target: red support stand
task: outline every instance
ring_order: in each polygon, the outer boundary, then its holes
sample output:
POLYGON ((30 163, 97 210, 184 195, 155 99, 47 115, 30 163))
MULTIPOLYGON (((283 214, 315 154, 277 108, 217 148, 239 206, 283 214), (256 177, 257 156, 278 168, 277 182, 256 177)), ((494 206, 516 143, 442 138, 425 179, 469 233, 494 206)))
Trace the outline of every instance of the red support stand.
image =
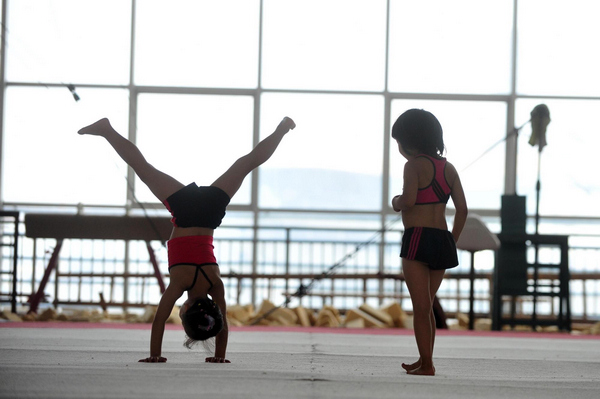
POLYGON ((146 241, 146 244, 150 259, 151 264, 152 263, 155 275, 157 279, 160 288, 161 294, 165 292, 166 289, 161 272, 160 271, 158 262, 156 258, 155 253, 152 247, 151 246, 149 241, 146 241))
POLYGON ((57 267, 58 263, 59 254, 63 243, 63 239, 57 239, 57 242, 52 254, 49 262, 39 286, 37 292, 31 296, 29 300, 30 306, 28 313, 37 313, 38 308, 39 304, 44 297, 44 293, 45 287, 48 281, 53 270, 57 267))

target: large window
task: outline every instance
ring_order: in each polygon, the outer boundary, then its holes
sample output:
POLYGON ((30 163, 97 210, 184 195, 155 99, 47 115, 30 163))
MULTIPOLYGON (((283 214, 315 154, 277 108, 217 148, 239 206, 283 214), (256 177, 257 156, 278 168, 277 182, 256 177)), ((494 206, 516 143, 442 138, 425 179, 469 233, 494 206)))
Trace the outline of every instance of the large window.
POLYGON ((127 126, 128 97, 126 90, 100 89, 82 89, 77 92, 82 98, 81 102, 75 102, 66 88, 18 87, 8 87, 5 99, 3 169, 2 167, 3 198, 4 202, 50 204, 126 205, 126 169, 124 163, 117 158, 106 142, 97 137, 79 136, 76 132, 86 124, 108 115, 117 126, 127 126))
POLYGON ((159 0, 136 1, 136 14, 135 83, 142 85, 253 88, 257 86, 259 35, 259 0, 198 1, 194 0, 172 0, 167 3, 159 0))
POLYGON ((600 29, 596 21, 600 5, 592 0, 555 1, 537 0, 244 0, 204 1, 104 0, 100 1, 48 0, 33 2, 8 0, 4 25, 3 128, 1 142, 0 204, 8 207, 53 205, 122 208, 139 206, 132 199, 163 209, 141 180, 125 181, 131 172, 102 138, 77 136, 77 129, 106 115, 120 133, 134 141, 152 164, 184 183, 210 184, 236 160, 274 130, 283 116, 293 117, 299 126, 285 138, 271 159, 248 177, 235 198, 225 223, 255 223, 285 220, 303 222, 328 215, 336 226, 350 221, 359 226, 385 220, 392 212, 389 199, 401 192, 403 160, 389 134, 394 120, 408 108, 424 108, 434 113, 443 125, 448 158, 460 172, 470 208, 494 214, 500 208, 500 197, 512 180, 517 193, 528 196, 528 213, 535 212, 538 151, 527 143, 530 134, 529 111, 542 101, 550 107, 552 120, 548 128, 548 144, 541 157, 541 215, 600 216, 594 205, 600 201, 592 151, 600 145, 594 119, 600 110, 600 29), (513 124, 522 128, 515 146, 503 140, 515 130, 513 124))
POLYGON ((596 121, 600 108, 600 101, 578 100, 559 100, 523 99, 517 102, 517 119, 528 120, 531 111, 537 104, 545 103, 550 111, 551 122, 548 127, 546 137, 548 144, 543 149, 540 157, 539 148, 530 146, 531 129, 529 125, 522 129, 518 142, 518 173, 517 185, 519 195, 527 195, 527 211, 531 214, 535 214, 537 194, 536 187, 539 170, 541 187, 540 194, 540 215, 585 216, 600 217, 598 205, 600 198, 600 180, 595 176, 597 167, 595 152, 600 148, 600 137, 596 121))
POLYGON ((262 82, 264 88, 291 89, 380 91, 384 88, 385 70, 386 0, 331 0, 327 1, 315 0, 265 0, 264 4, 263 55, 262 82))
POLYGON ((7 54, 7 66, 6 79, 10 82, 53 83, 126 84, 129 80, 131 21, 131 2, 122 0, 80 1, 74 0, 16 1, 8 1, 7 21, 4 42, 7 54))
POLYGON ((267 208, 302 209, 370 210, 375 212, 381 208, 383 129, 383 97, 366 95, 302 94, 265 94, 262 99, 263 109, 261 132, 263 137, 272 131, 279 119, 288 112, 298 120, 298 130, 288 134, 275 157, 261 168, 259 206, 267 208))
MULTIPOLYGON (((175 178, 185 185, 195 181, 198 185, 209 185, 228 169, 234 161, 252 149, 253 98, 248 96, 223 96, 176 94, 141 94, 138 100, 138 120, 136 138, 140 149, 154 166, 175 178)), ((250 176, 233 199, 231 204, 250 204, 250 176)), ((141 181, 136 180, 136 191, 138 199, 143 202, 157 202, 155 198, 141 181)))
POLYGON ((519 0, 518 5, 518 27, 519 37, 517 62, 517 89, 519 94, 532 95, 585 96, 600 97, 600 52, 599 48, 600 26, 597 22, 600 11, 600 2, 591 0, 558 1, 536 0, 519 0))
POLYGON ((435 1, 392 0, 390 14, 390 62, 389 87, 391 91, 414 93, 454 93, 505 94, 510 92, 511 62, 511 47, 513 6, 511 1, 491 1, 469 0, 435 1))

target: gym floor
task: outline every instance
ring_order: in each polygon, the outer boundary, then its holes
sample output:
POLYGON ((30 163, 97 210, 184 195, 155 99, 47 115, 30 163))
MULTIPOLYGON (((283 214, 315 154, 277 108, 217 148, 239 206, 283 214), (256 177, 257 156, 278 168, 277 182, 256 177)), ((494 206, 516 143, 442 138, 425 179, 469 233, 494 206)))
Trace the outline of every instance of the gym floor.
POLYGON ((148 356, 150 325, 71 323, 24 323, 0 322, 0 398, 197 398, 201 397, 236 398, 488 398, 600 398, 600 336, 581 336, 561 334, 438 331, 435 352, 436 377, 408 376, 399 365, 417 360, 417 350, 412 330, 398 330, 249 327, 231 329, 227 356, 231 364, 204 364, 207 354, 203 347, 190 351, 183 347, 184 334, 180 326, 170 326, 164 334, 163 353, 169 362, 161 364, 137 363, 138 359, 148 356))

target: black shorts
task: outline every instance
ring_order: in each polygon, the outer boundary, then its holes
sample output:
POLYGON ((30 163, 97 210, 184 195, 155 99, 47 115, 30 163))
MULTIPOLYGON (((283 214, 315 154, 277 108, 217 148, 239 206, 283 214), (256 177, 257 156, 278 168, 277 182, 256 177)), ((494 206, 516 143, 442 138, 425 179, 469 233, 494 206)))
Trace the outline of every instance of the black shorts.
POLYGON ((431 270, 439 270, 452 268, 458 266, 458 260, 456 244, 452 235, 449 231, 434 228, 422 227, 412 227, 405 231, 402 238, 401 257, 410 260, 415 260, 427 264, 431 270))
POLYGON ((225 214, 226 208, 230 201, 230 197, 220 188, 213 186, 202 186, 198 187, 195 183, 191 183, 170 196, 163 202, 173 217, 171 221, 176 227, 202 227, 215 229, 220 225, 225 214))

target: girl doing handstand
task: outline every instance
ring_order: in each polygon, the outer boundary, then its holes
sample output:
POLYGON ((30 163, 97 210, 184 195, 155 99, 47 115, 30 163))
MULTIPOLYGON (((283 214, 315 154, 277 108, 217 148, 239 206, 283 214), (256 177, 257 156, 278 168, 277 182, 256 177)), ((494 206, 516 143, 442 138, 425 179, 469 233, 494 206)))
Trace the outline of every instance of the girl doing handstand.
POLYGON ((160 300, 151 329, 150 356, 139 362, 167 362, 166 358, 161 356, 163 336, 166 322, 177 300, 187 291, 188 298, 180 309, 182 324, 187 335, 186 347, 190 348, 194 342, 216 337, 214 356, 206 358, 206 362, 219 363, 230 363, 226 358, 228 331, 224 287, 213 251, 213 231, 220 225, 227 206, 247 175, 270 158, 287 132, 295 127, 294 121, 286 117, 280 123, 272 134, 263 140, 248 154, 240 158, 221 176, 209 186, 198 187, 194 182, 186 186, 150 165, 136 146, 113 129, 106 117, 82 129, 78 133, 84 135, 94 135, 104 137, 120 156, 172 214, 173 231, 167 244, 170 281, 160 300))

